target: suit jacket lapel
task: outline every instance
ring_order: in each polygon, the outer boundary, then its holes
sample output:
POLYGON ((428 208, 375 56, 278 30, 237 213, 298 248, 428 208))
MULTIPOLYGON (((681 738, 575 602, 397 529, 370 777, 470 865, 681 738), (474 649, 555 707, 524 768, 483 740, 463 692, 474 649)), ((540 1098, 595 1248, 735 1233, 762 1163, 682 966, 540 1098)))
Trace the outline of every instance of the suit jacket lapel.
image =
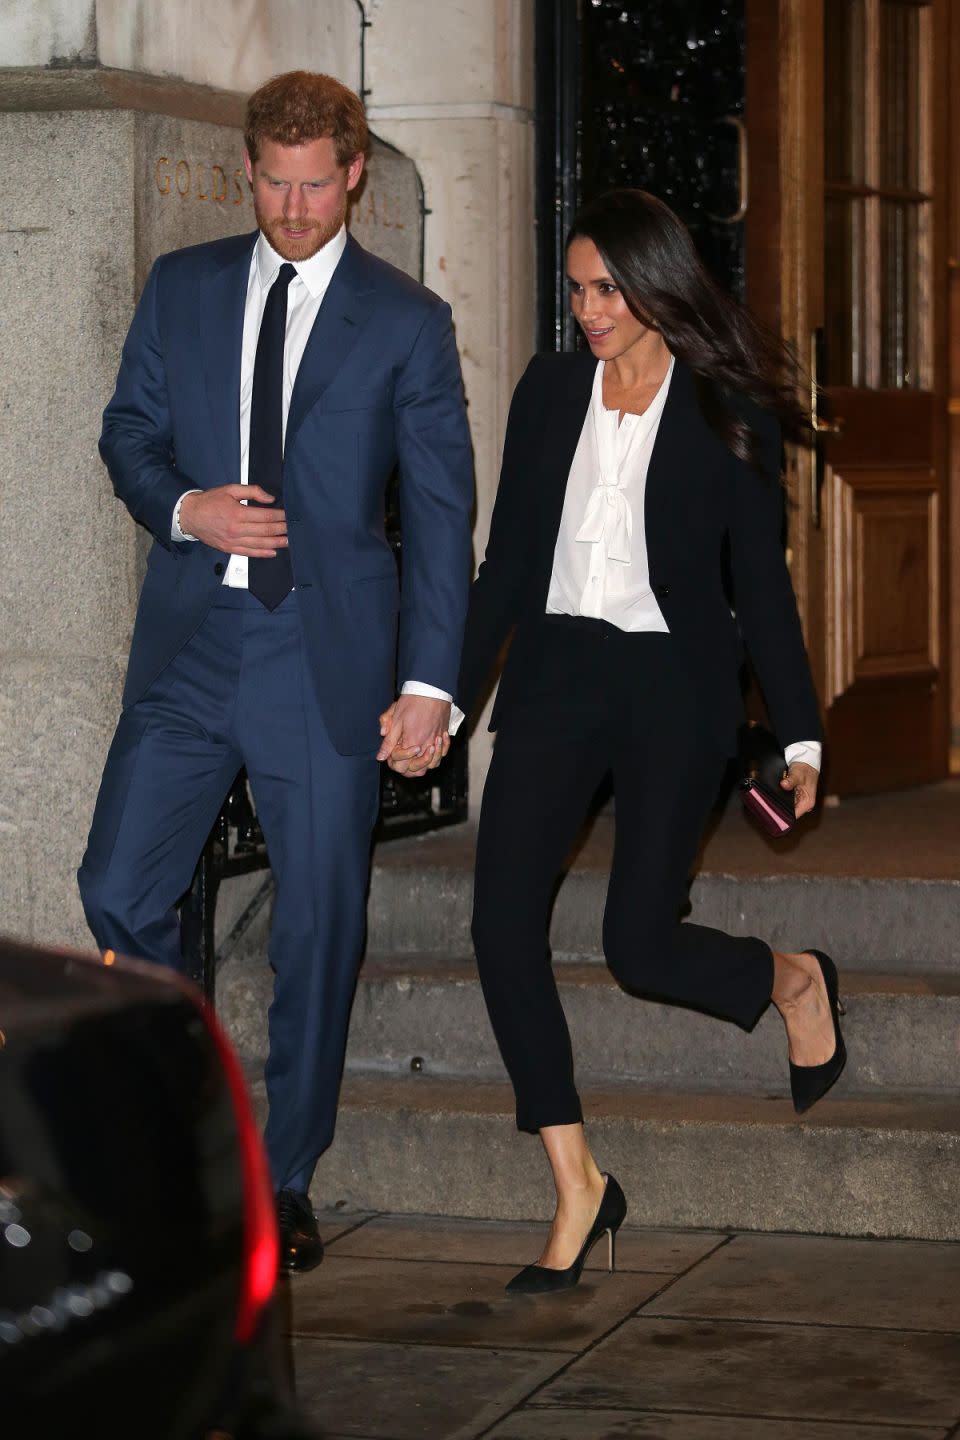
POLYGON ((212 275, 200 282, 196 317, 200 330, 204 372, 208 401, 217 442, 216 448, 222 460, 227 483, 240 483, 239 405, 241 360, 244 316, 252 252, 259 232, 237 238, 212 275))
POLYGON ((545 504, 541 534, 544 540, 544 562, 547 566, 546 583, 548 587, 561 519, 569 473, 588 411, 597 361, 589 352, 577 352, 553 371, 558 383, 545 412, 544 456, 545 504))
POLYGON ((287 423, 285 450, 289 452, 302 422, 336 376, 359 337, 373 304, 374 290, 363 249, 352 238, 348 238, 347 245, 326 292, 306 346, 293 389, 287 423))
POLYGON ((666 550, 664 529, 689 489, 677 481, 688 472, 684 455, 698 429, 692 422, 692 414, 699 414, 694 375, 687 365, 677 357, 674 363, 674 371, 648 466, 644 503, 644 520, 650 569, 653 575, 655 563, 666 550))

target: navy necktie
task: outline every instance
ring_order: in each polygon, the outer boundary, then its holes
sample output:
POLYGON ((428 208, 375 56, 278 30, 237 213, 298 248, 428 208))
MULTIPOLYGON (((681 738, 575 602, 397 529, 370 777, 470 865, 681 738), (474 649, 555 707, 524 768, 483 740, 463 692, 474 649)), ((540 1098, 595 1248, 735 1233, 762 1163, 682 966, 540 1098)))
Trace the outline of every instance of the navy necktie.
MULTIPOLYGON (((283 507, 283 421, 282 412, 284 361, 288 288, 296 273, 293 264, 283 263, 267 296, 260 327, 254 365, 250 418, 248 482, 262 487, 274 497, 274 507, 283 507)), ((283 548, 272 558, 250 558, 248 562, 248 589, 270 611, 282 602, 293 586, 289 550, 283 548)))

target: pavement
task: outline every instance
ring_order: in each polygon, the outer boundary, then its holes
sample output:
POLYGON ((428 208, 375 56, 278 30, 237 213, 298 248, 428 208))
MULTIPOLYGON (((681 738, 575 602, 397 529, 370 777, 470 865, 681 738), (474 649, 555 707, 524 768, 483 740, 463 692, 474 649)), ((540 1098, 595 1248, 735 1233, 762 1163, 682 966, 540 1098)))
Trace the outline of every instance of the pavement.
POLYGON ((283 1282, 288 1339, 299 1405, 327 1440, 718 1440, 943 1440, 960 1436, 960 1244, 700 1230, 624 1228, 618 1240, 616 1274, 606 1274, 606 1243, 599 1244, 578 1288, 555 1297, 506 1298, 504 1282, 538 1253, 544 1226, 430 1217, 320 1213, 327 1256, 317 1271, 283 1282))

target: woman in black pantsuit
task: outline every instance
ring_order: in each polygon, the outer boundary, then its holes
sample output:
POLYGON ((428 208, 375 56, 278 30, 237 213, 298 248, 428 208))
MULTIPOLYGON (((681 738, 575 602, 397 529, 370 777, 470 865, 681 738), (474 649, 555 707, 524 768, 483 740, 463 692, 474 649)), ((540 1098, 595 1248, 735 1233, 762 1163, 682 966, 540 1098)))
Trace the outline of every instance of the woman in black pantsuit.
MULTIPOLYGON (((553 1290, 576 1284, 590 1246, 606 1232, 612 1242, 627 1207, 616 1180, 601 1174, 586 1143, 569 1036, 548 953, 548 914, 555 881, 601 779, 613 772, 616 839, 603 926, 604 952, 611 970, 629 989, 703 1009, 750 1028, 772 999, 786 1023, 794 1104, 803 1111, 831 1086, 844 1063, 835 967, 821 952, 776 953, 762 941, 678 922, 689 870, 743 718, 738 676, 745 641, 789 766, 782 783, 802 816, 814 807, 820 754, 818 709, 781 542, 780 420, 802 429, 794 376, 782 348, 710 282, 685 228, 667 207, 642 191, 622 190, 593 201, 576 220, 566 248, 571 304, 590 352, 537 355, 514 392, 488 549, 471 594, 457 702, 469 713, 510 630, 515 632, 491 722, 498 733, 479 823, 473 927, 480 976, 494 1031, 516 1093, 518 1127, 541 1135, 553 1171, 558 1204, 544 1253, 507 1286, 513 1293, 553 1290), (725 542, 729 547, 734 619, 721 577, 725 542)), ((422 768, 425 760, 397 750, 391 764, 422 768)))

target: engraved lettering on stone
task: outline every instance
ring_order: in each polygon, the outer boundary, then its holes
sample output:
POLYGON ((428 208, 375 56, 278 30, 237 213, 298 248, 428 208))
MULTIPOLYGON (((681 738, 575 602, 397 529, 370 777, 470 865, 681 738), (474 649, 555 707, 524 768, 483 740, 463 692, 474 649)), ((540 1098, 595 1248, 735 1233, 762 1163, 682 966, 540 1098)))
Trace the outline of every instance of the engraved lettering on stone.
POLYGON ((231 201, 234 206, 244 205, 246 198, 246 183, 244 170, 237 167, 230 176, 222 165, 189 160, 183 157, 174 162, 165 154, 156 159, 154 170, 155 185, 160 195, 169 196, 175 191, 181 199, 192 198, 199 202, 212 201, 221 205, 231 201))
POLYGON ((378 225, 382 228, 404 230, 406 227, 405 222, 397 218, 391 218, 391 211, 396 212, 396 199, 388 194, 380 196, 372 185, 368 184, 361 201, 356 204, 354 219, 356 223, 362 226, 371 225, 378 225))

